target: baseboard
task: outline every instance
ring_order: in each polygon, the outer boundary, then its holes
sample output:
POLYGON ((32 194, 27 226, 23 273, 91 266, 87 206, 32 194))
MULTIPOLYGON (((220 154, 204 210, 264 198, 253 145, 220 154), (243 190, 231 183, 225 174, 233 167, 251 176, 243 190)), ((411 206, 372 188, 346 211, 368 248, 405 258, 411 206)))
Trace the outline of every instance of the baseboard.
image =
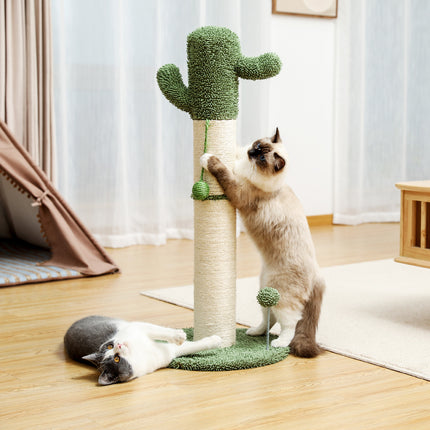
POLYGON ((308 224, 312 227, 317 226, 321 226, 332 225, 333 223, 333 214, 328 214, 324 215, 321 215, 307 216, 308 224))
POLYGON ((401 256, 399 256, 394 259, 396 262, 413 265, 428 268, 430 268, 430 261, 407 257, 401 256))

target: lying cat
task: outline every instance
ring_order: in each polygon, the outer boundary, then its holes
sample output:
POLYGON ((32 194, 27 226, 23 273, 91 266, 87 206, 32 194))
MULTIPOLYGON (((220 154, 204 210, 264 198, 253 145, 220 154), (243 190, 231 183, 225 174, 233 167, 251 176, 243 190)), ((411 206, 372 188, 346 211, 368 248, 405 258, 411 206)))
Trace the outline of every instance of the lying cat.
POLYGON ((96 366, 101 373, 98 380, 100 385, 107 385, 120 382, 125 382, 169 365, 174 358, 195 353, 200 351, 221 347, 221 338, 215 335, 193 342, 186 341, 186 335, 183 330, 163 327, 143 322, 130 322, 114 318, 99 316, 89 316, 75 322, 67 331, 64 338, 65 349, 71 359, 82 362, 90 362, 96 366))
MULTIPOLYGON (((284 347, 289 345, 293 354, 303 357, 313 357, 321 353, 315 337, 325 285, 316 260, 314 247, 306 217, 299 201, 289 186, 284 184, 287 164, 287 157, 277 128, 274 137, 256 140, 247 150, 242 150, 237 159, 233 171, 229 169, 215 156, 205 153, 200 160, 202 166, 215 176, 233 206, 237 208, 248 232, 261 254, 263 263, 260 279, 260 288, 271 287, 278 289, 281 297, 279 303, 270 310, 271 327, 278 321, 281 327, 281 332, 278 338, 272 341, 272 346, 284 347)), ((247 334, 257 336, 265 333, 267 322, 267 308, 262 308, 263 316, 261 324, 248 330, 247 334)))

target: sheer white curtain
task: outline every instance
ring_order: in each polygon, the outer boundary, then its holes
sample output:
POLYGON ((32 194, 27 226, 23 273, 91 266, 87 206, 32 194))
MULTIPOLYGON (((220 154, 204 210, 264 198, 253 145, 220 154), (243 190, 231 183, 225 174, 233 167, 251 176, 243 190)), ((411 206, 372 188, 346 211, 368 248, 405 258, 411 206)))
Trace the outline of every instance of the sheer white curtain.
MULTIPOLYGON (((124 246, 143 243, 162 244, 169 238, 192 237, 193 205, 190 196, 192 184, 192 121, 189 115, 175 108, 162 96, 155 79, 157 69, 163 64, 176 63, 187 81, 186 51, 186 37, 192 30, 204 25, 226 26, 236 32, 242 40, 242 52, 251 57, 269 50, 270 0, 250 0, 55 0, 53 6, 54 70, 59 190, 104 246, 124 246)), ((267 83, 242 81, 240 85, 241 103, 238 126, 239 143, 268 132, 267 83)))
POLYGON ((334 222, 350 224, 378 221, 399 221, 400 194, 393 184, 400 181, 430 179, 430 2, 426 0, 392 0, 388 1, 366 0, 342 0, 339 5, 339 13, 337 33, 337 74, 335 166, 334 222))

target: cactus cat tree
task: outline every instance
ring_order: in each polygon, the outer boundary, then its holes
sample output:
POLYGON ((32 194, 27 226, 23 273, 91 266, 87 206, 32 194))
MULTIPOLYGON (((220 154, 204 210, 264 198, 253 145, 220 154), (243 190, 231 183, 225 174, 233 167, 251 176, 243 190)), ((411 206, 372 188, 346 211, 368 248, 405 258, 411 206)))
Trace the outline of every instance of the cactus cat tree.
MULTIPOLYGON (((277 75, 281 68, 281 62, 276 54, 268 53, 255 57, 246 57, 242 55, 239 40, 236 34, 226 28, 208 26, 197 29, 188 36, 187 43, 188 67, 188 87, 184 84, 178 67, 172 64, 162 65, 157 74, 157 79, 160 89, 168 100, 179 109, 189 113, 193 121, 194 159, 194 180, 199 183, 203 176, 199 162, 200 157, 205 150, 220 157, 227 166, 232 168, 234 163, 236 138, 236 119, 238 115, 239 78, 255 80, 268 78, 277 75)), ((226 346, 234 345, 236 333, 235 308, 236 262, 236 219, 235 210, 228 201, 222 198, 223 191, 217 182, 209 173, 205 173, 208 186, 201 185, 193 188, 194 209, 194 339, 216 334, 221 336, 226 346)))

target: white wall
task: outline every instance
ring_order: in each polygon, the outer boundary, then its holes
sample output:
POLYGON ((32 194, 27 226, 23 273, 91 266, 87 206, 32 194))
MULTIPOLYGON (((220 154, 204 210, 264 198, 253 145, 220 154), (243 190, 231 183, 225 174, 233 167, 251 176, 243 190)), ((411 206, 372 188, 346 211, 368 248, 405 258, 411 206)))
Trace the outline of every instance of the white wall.
POLYGON ((334 101, 335 45, 336 20, 279 15, 271 15, 271 50, 279 55, 283 62, 283 69, 277 77, 271 78, 270 91, 271 109, 269 123, 279 127, 282 139, 286 143, 290 156, 289 183, 302 202, 307 215, 333 214, 333 175, 334 101))

